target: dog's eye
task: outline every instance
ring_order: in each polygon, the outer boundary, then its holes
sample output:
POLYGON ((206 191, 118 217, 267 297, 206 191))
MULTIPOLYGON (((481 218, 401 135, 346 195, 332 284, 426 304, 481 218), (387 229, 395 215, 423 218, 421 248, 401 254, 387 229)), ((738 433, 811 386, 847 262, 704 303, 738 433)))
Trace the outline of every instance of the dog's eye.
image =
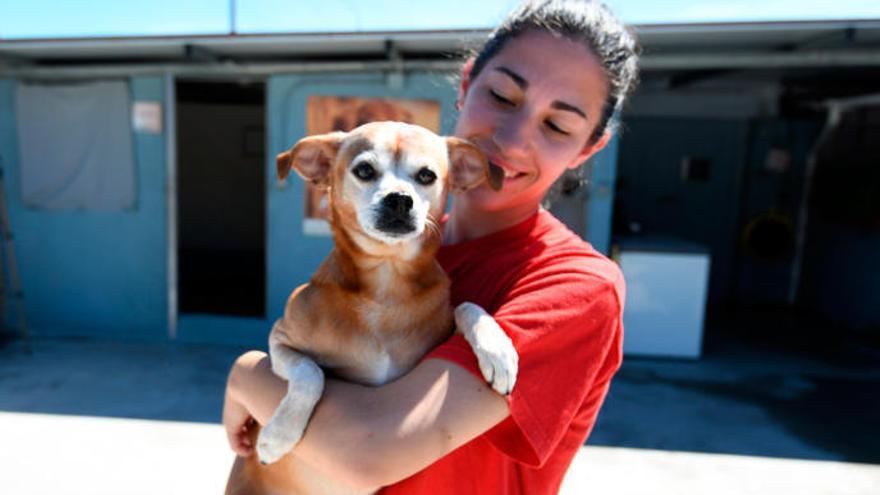
POLYGON ((364 161, 359 163, 352 169, 352 173, 359 179, 363 181, 371 181, 375 179, 377 174, 375 170, 372 165, 364 161))
POLYGON ((416 174, 415 178, 418 183, 422 185, 429 185, 435 182, 437 178, 436 174, 428 168, 422 168, 416 174))

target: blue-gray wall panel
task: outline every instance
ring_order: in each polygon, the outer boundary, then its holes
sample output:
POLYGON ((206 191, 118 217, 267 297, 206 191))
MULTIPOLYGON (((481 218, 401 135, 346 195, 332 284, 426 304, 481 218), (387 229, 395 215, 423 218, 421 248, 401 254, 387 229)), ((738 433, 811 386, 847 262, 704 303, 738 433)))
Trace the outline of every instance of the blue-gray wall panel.
MULTIPOLYGON (((163 136, 135 133, 134 137, 137 189, 137 201, 134 210, 114 212, 71 211, 50 211, 25 208, 21 201, 14 109, 15 80, 1 80, 0 85, 0 152, 6 174, 5 189, 25 299, 26 313, 30 329, 36 335, 87 335, 156 340, 166 337, 166 292, 165 165, 163 136)), ((164 101, 162 78, 147 77, 131 79, 130 86, 133 100, 164 101)))

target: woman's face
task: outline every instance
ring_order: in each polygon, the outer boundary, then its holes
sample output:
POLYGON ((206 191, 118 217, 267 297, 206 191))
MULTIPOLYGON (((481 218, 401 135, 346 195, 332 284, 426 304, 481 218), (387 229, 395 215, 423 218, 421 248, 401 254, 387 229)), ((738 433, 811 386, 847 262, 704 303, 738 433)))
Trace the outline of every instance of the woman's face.
POLYGON ((490 161, 506 171, 502 191, 495 192, 485 185, 467 192, 469 204, 487 211, 535 209, 553 183, 566 169, 576 167, 605 145, 607 136, 594 143, 587 143, 600 117, 607 94, 607 80, 604 70, 595 56, 585 45, 541 31, 529 31, 511 40, 483 68, 476 78, 470 79, 470 63, 465 67, 458 101, 461 111, 454 133, 473 142, 484 152, 490 161))

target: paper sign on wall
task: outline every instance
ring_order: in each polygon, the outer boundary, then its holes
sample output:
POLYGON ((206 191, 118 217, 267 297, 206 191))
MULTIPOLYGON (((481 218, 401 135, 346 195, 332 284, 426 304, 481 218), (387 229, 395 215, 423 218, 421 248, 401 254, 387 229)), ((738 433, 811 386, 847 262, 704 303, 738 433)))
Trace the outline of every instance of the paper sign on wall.
POLYGON ((136 132, 154 133, 157 134, 162 132, 162 108, 160 102, 144 101, 133 103, 132 118, 133 127, 136 132))

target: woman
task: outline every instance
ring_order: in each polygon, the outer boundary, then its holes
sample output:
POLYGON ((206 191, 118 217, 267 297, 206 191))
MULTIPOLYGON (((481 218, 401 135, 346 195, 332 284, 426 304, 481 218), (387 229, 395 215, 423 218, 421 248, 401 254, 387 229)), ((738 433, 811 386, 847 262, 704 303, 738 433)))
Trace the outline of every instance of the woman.
MULTIPOLYGON (((610 382, 621 361, 623 279, 617 267, 569 231, 539 205, 564 170, 573 169, 603 148, 609 139, 614 115, 635 83, 637 54, 635 40, 601 4, 587 1, 543 0, 524 3, 495 31, 479 54, 464 65, 458 100, 460 115, 454 134, 473 141, 506 175, 500 192, 482 186, 456 198, 444 228, 444 244, 437 257, 452 279, 452 303, 471 301, 487 309, 510 336, 521 358, 517 384, 509 398, 497 395, 486 386, 468 345, 458 334, 432 352, 408 374, 385 386, 372 389, 330 379, 296 454, 336 478, 363 489, 383 487, 386 494, 555 493, 570 462, 591 429, 610 382)), ((266 355, 255 351, 239 357, 230 374, 223 419, 234 450, 241 455, 253 454, 245 433, 252 419, 265 424, 286 391, 286 384, 272 374, 266 355)))

